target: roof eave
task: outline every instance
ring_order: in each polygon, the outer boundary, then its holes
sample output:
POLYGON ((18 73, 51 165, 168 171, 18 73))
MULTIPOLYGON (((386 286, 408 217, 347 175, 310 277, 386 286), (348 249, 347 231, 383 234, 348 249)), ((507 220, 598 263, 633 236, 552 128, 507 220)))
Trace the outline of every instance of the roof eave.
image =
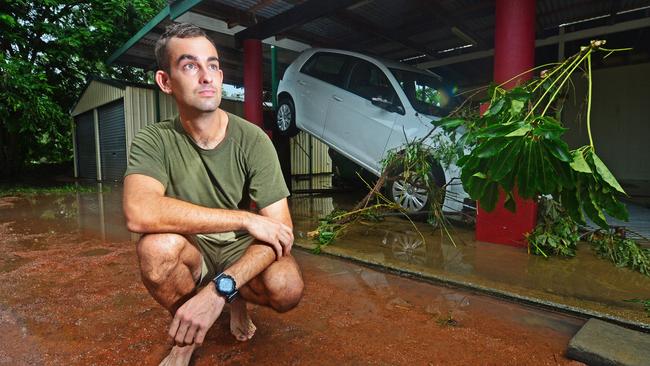
POLYGON ((147 34, 170 15, 170 5, 165 6, 159 13, 146 24, 132 37, 122 46, 116 51, 107 59, 106 64, 110 66, 121 56, 144 37, 147 34))

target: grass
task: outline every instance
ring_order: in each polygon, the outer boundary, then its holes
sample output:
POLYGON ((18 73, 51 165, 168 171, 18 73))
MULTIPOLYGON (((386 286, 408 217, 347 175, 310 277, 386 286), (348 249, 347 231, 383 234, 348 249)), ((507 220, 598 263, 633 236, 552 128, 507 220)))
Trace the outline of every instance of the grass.
MULTIPOLYGON (((98 192, 97 186, 87 186, 72 184, 65 184, 67 185, 38 187, 34 186, 10 186, 0 185, 0 197, 18 195, 22 196, 46 194, 46 195, 53 194, 83 193, 89 193, 98 192)), ((110 191, 110 187, 104 185, 102 191, 106 192, 110 191)))

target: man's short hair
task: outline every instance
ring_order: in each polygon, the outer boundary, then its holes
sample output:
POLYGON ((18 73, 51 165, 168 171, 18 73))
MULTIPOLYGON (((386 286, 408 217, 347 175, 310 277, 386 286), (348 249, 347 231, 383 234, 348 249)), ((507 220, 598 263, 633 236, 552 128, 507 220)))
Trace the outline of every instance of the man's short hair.
POLYGON ((192 24, 186 23, 174 23, 166 27, 165 31, 156 42, 155 49, 155 55, 158 66, 158 68, 170 74, 170 66, 169 53, 167 47, 168 40, 174 37, 179 38, 187 38, 204 37, 210 41, 216 49, 216 46, 213 40, 200 28, 192 24))

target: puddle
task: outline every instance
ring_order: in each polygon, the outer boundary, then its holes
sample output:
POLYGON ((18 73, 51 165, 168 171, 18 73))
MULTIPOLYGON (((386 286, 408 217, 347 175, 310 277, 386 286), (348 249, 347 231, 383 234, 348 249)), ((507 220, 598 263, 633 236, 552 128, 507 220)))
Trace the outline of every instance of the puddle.
MULTIPOLYGON (((377 271, 325 256, 316 256, 297 249, 294 255, 301 266, 306 285, 305 295, 300 305, 290 313, 278 314, 264 307, 250 306, 251 316, 258 328, 255 338, 247 343, 236 342, 230 333, 228 316, 220 317, 192 362, 206 366, 226 359, 231 364, 380 364, 393 365, 428 364, 433 360, 440 364, 499 364, 505 359, 524 365, 538 365, 557 356, 557 364, 571 364, 562 355, 568 341, 583 322, 574 318, 551 314, 464 291, 437 286, 377 271)), ((125 229, 119 190, 108 193, 73 194, 62 197, 45 196, 15 201, 11 208, 0 208, 0 248, 5 254, 0 262, 0 364, 158 364, 169 350, 167 335, 170 315, 152 299, 141 281, 130 233, 125 229), (19 270, 29 262, 29 271, 19 270)), ((417 225, 424 238, 403 220, 391 218, 376 225, 361 225, 350 232, 356 251, 390 264, 400 263, 413 268, 442 268, 452 273, 476 274, 483 270, 477 263, 474 244, 467 240, 457 248, 425 225, 417 225)), ((314 200, 292 199, 297 235, 325 211, 355 203, 352 195, 337 199, 317 196, 314 200)))
POLYGON ((34 250, 41 250, 45 249, 38 239, 25 238, 24 235, 81 233, 88 238, 94 238, 106 241, 129 241, 132 237, 131 233, 127 231, 121 205, 121 186, 113 186, 110 192, 101 192, 103 184, 98 184, 98 193, 79 193, 44 195, 33 195, 22 197, 3 197, 0 202, 4 202, 11 205, 0 205, 0 223, 11 222, 12 229, 23 234, 17 245, 25 249, 34 250))
MULTIPOLYGON (((573 259, 552 258, 548 259, 528 255, 525 249, 475 241, 473 228, 453 226, 453 242, 442 232, 422 223, 412 224, 400 217, 388 217, 379 223, 353 225, 342 237, 329 248, 331 252, 395 269, 477 285, 609 314, 650 325, 650 320, 641 307, 622 301, 633 298, 647 298, 650 294, 650 278, 628 269, 618 268, 611 263, 597 257, 587 244, 579 244, 578 255, 573 259)), ((352 195, 333 194, 307 197, 307 195, 292 197, 291 208, 298 243, 309 247, 314 245, 306 236, 307 232, 315 229, 318 225, 318 218, 327 215, 334 209, 350 209, 360 197, 352 195)))
MULTIPOLYGON (((465 227, 453 227, 454 243, 444 234, 423 223, 412 224, 400 217, 387 217, 383 222, 355 225, 329 249, 341 254, 396 269, 463 282, 606 313, 650 324, 642 306, 622 301, 634 298, 647 298, 650 293, 650 278, 629 270, 619 268, 595 256, 587 245, 580 245, 577 258, 569 259, 552 258, 548 259, 528 255, 524 249, 485 243, 475 241, 473 229, 465 227)), ((0 234, 9 252, 32 251, 46 251, 52 248, 47 239, 53 236, 60 237, 72 234, 70 246, 74 246, 87 239, 86 248, 76 251, 78 257, 102 257, 116 249, 103 248, 98 244, 110 242, 130 242, 138 237, 127 231, 121 207, 121 187, 115 186, 110 192, 96 193, 79 193, 4 199, 9 206, 0 206, 0 234)), ((305 234, 318 226, 318 219, 337 209, 350 209, 363 196, 363 192, 356 193, 311 195, 299 194, 290 198, 290 205, 295 227, 295 236, 298 244, 311 245, 305 234)), ((0 263, 0 272, 5 273, 16 269, 29 261, 18 255, 7 255, 0 263)), ((366 291, 370 293, 383 291, 381 282, 366 279, 361 275, 366 291)), ((372 306, 386 307, 386 301, 372 306)), ((57 248, 66 248, 65 240, 57 248)))

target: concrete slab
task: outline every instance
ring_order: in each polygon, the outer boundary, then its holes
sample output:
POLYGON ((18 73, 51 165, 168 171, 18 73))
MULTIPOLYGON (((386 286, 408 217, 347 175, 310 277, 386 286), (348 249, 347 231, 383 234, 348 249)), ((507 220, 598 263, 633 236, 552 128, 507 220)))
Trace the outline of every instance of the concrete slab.
POLYGON ((650 334, 638 332, 595 319, 590 319, 571 340, 567 352, 567 357, 594 366, 608 366, 612 365, 631 366, 650 366, 650 334))

